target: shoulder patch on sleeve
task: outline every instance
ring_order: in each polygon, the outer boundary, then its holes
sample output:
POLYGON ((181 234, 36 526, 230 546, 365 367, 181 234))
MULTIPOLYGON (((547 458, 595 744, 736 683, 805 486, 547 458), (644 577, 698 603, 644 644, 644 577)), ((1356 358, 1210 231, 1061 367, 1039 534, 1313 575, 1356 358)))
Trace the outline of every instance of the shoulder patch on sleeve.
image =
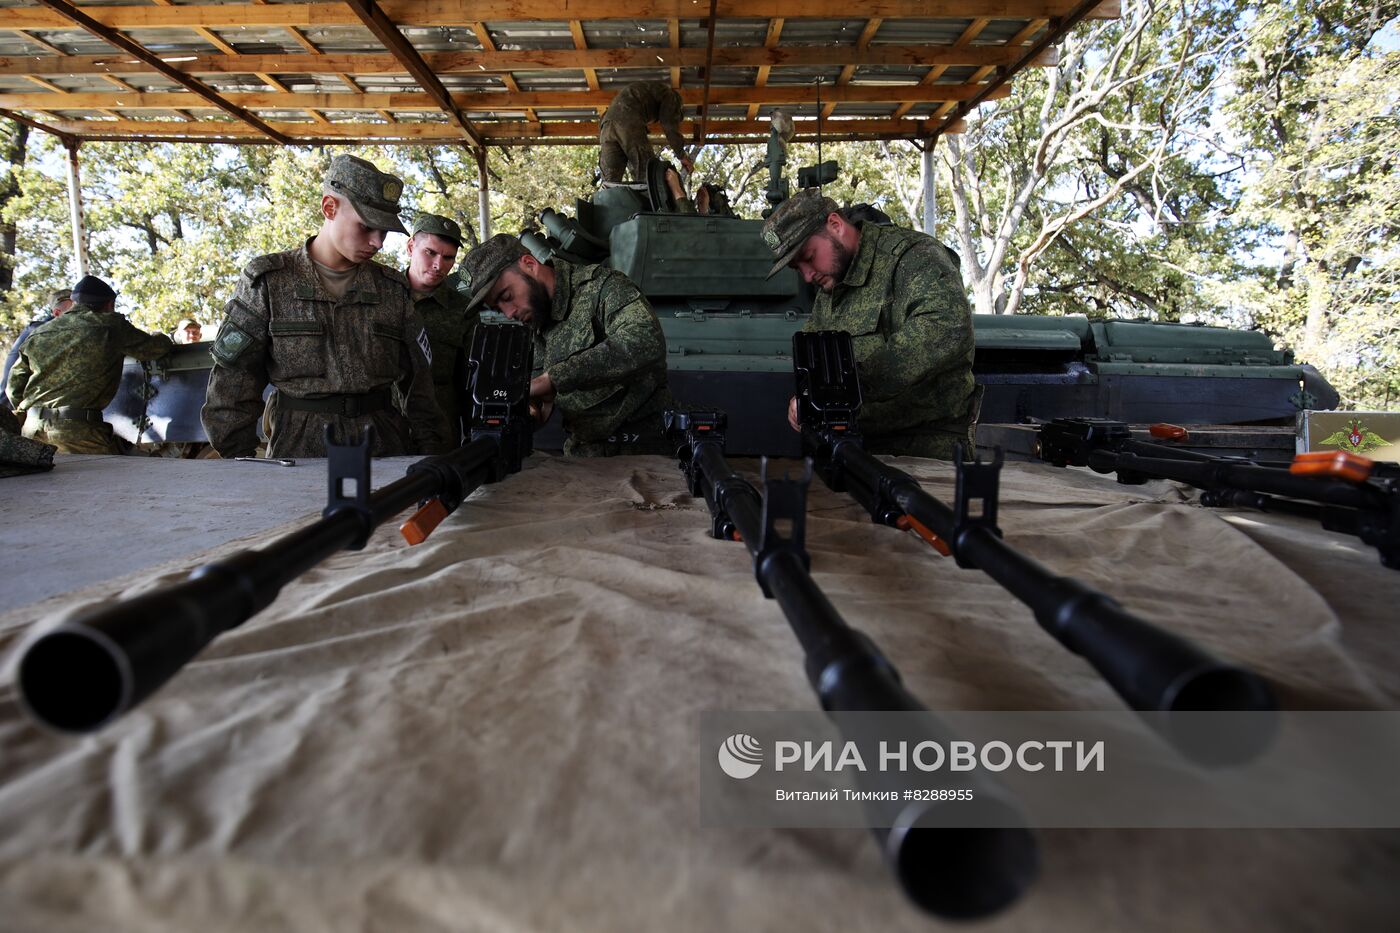
POLYGON ((283 268, 285 264, 285 257, 281 254, 268 254, 256 258, 249 262, 242 273, 253 282, 270 271, 283 268))
POLYGON ((210 351, 217 363, 233 366, 255 342, 253 337, 230 320, 226 320, 219 329, 216 339, 210 351))

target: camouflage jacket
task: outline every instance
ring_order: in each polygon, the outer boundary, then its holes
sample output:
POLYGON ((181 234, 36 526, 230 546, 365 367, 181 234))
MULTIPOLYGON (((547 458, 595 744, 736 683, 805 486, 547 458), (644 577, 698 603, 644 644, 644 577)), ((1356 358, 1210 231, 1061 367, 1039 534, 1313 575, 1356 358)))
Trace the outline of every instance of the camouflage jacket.
POLYGON ((549 374, 557 390, 556 402, 574 446, 607 440, 622 426, 654 416, 659 430, 661 412, 672 403, 666 380, 666 344, 658 320, 642 292, 623 274, 600 265, 576 265, 554 259, 555 289, 549 317, 536 332, 536 364, 549 374))
POLYGON ((447 420, 454 447, 460 444, 461 434, 460 421, 467 374, 466 357, 469 351, 471 335, 480 315, 466 312, 467 298, 454 287, 453 280, 447 279, 431 293, 415 299, 415 307, 425 326, 432 351, 432 375, 437 401, 447 420))
POLYGON ((684 151, 685 141, 679 129, 683 108, 683 100, 677 92, 662 82, 646 81, 627 85, 615 97, 605 112, 602 122, 630 122, 643 124, 659 123, 671 147, 678 152, 684 151))
POLYGON ((830 294, 819 290, 806 330, 845 330, 852 335, 863 396, 860 424, 862 432, 878 444, 881 435, 951 432, 965 435, 972 416, 975 389, 972 368, 974 345, 971 311, 958 270, 943 247, 927 235, 906 229, 862 223, 859 249, 843 279, 830 294))
POLYGON ((174 345, 168 336, 143 332, 130 323, 123 315, 76 304, 71 310, 35 329, 22 345, 7 382, 7 393, 17 410, 26 411, 36 406, 103 409, 112 402, 117 390, 125 357, 130 356, 138 360, 154 360, 167 354, 174 345))
POLYGON ((270 382, 275 388, 269 456, 325 456, 324 433, 328 424, 340 437, 366 424, 375 426, 375 456, 447 451, 448 433, 434 396, 429 342, 403 273, 371 261, 362 262, 341 300, 326 292, 309 256, 309 239, 298 249, 254 258, 241 274, 211 352, 215 361, 201 418, 211 443, 223 457, 253 455, 257 444, 256 425, 263 411, 263 390, 270 382), (356 416, 294 410, 275 404, 277 396, 311 399, 367 393, 392 389, 392 406, 356 416))
POLYGON ((7 389, 8 377, 18 357, 20 349, 29 336, 42 325, 53 319, 51 314, 30 321, 21 331, 8 352, 4 363, 3 374, 0 378, 0 407, 14 409, 14 403, 9 397, 7 389))

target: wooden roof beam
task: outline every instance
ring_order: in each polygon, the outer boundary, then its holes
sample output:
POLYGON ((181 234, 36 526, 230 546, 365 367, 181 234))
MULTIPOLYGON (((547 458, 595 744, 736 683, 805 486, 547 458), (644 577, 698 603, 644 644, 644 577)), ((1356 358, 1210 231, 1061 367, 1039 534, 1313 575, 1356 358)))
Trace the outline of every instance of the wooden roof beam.
MULTIPOLYGON (((17 118, 59 136, 70 132, 76 138, 121 136, 125 138, 158 140, 174 137, 184 140, 223 140, 264 141, 264 137, 248 126, 232 121, 204 121, 183 124, 166 121, 119 120, 88 123, 55 119, 51 126, 42 126, 18 113, 17 118)), ((341 142, 359 140, 388 143, 405 140, 449 142, 459 138, 458 128, 445 122, 423 123, 273 123, 279 131, 303 143, 324 140, 341 142)), ((518 121, 481 124, 477 127, 490 142, 566 140, 576 144, 596 140, 599 126, 597 121, 533 123, 518 121)), ((914 138, 928 134, 934 128, 933 120, 838 119, 823 122, 823 138, 914 138)), ((717 120, 710 123, 712 137, 744 135, 765 138, 769 128, 767 120, 717 120)), ((815 138, 816 120, 800 120, 796 122, 798 139, 815 138)), ((682 133, 694 133, 695 121, 686 120, 681 123, 682 133)))
MULTIPOLYGON (((224 54, 237 54, 237 49, 226 42, 210 29, 205 27, 193 27, 193 31, 206 41, 224 54)), ((156 5, 168 7, 173 6, 173 0, 152 0, 156 5)))
POLYGON ((35 0, 49 10, 67 20, 69 25, 76 24, 97 37, 147 63, 154 69, 240 121, 250 126, 277 142, 285 144, 290 140, 250 113, 226 101, 210 87, 174 68, 120 32, 94 19, 65 0, 35 0))
POLYGON ((1026 50, 1020 62, 1000 71, 996 78, 984 86, 980 93, 959 104, 949 112, 947 107, 941 108, 937 115, 944 120, 928 139, 930 145, 950 127, 963 120, 982 102, 991 99, 991 95, 1004 88, 1016 74, 1028 66, 1037 54, 1050 46, 1080 23, 1096 12, 1099 6, 1096 0, 1083 0, 1065 16, 1046 23, 1032 22, 1009 41, 1007 45, 1018 45, 1045 26, 1049 26, 1041 37, 1026 50))
POLYGON ((456 106, 443 84, 396 25, 374 0, 344 0, 376 38, 397 58, 409 73, 449 117, 473 145, 484 149, 486 143, 477 131, 456 106))
POLYGON ((49 115, 45 118, 51 120, 47 124, 35 120, 25 115, 0 108, 0 117, 4 117, 59 138, 66 145, 75 145, 80 137, 64 131, 60 126, 65 123, 49 115))
MULTIPOLYGON (((777 47, 785 20, 780 17, 770 19, 767 28, 764 43, 765 50, 771 50, 777 47)), ((764 64, 759 66, 755 82, 755 87, 761 87, 766 85, 770 74, 771 64, 764 64)), ((759 108, 759 104, 754 104, 749 107, 747 115, 748 120, 755 120, 759 108)))
POLYGON ((696 132, 695 139, 697 144, 703 144, 705 140, 705 132, 710 105, 711 83, 715 46, 714 40, 717 20, 717 0, 710 0, 707 27, 706 57, 703 72, 704 83, 699 110, 699 128, 696 132))
MULTIPOLYGON (((929 65, 986 67, 1010 66, 1019 60, 1024 50, 1004 47, 911 46, 873 45, 866 48, 813 46, 779 47, 778 39, 784 20, 773 20, 764 47, 717 47, 714 52, 715 67, 757 67, 763 86, 772 66, 929 65)), ((626 49, 548 50, 422 53, 423 60, 438 74, 491 72, 500 74, 520 70, 607 68, 703 67, 707 50, 701 48, 635 47, 626 49)), ((404 67, 393 55, 375 53, 324 54, 200 55, 170 65, 187 74, 342 73, 357 76, 404 73, 404 67)), ((0 75, 149 74, 153 69, 143 62, 128 62, 121 56, 0 56, 0 75)), ((1058 62, 1058 52, 1050 47, 1031 64, 1050 66, 1058 62)))
MULTIPOLYGON (((863 50, 867 48, 883 22, 879 17, 868 20, 859 37, 856 44, 857 49, 863 50)), ((857 65, 845 65, 836 82, 839 87, 848 84, 854 75, 857 65)), ((822 114, 823 118, 830 117, 835 108, 835 102, 824 105, 822 114)))
MULTIPOLYGON (((952 48, 963 49, 970 47, 971 42, 979 35, 991 21, 989 18, 974 19, 954 43, 952 48)), ((925 75, 921 83, 932 86, 945 72, 949 66, 945 64, 935 64, 925 75)), ((910 103, 896 110, 895 117, 903 117, 914 104, 910 103)))
MULTIPOLYGON (((569 27, 575 48, 580 51, 587 50, 586 38, 582 29, 582 24, 580 20, 570 20, 569 27)), ((583 72, 590 91, 600 91, 600 85, 594 68, 584 67, 583 72)), ((599 114, 604 113, 601 108, 599 114)))
MULTIPOLYGON (((227 94, 228 102, 254 110, 293 109, 434 112, 441 109, 433 95, 416 92, 342 94, 338 93, 239 92, 227 94)), ((116 94, 101 92, 57 92, 18 94, 0 93, 0 107, 23 110, 122 108, 130 110, 209 109, 213 106, 194 94, 176 91, 165 91, 116 94)), ((587 108, 605 110, 617 92, 601 91, 487 92, 461 92, 450 95, 455 109, 471 112, 514 111, 526 108, 568 110, 587 108)), ((853 85, 822 88, 820 95, 822 103, 881 103, 963 101, 983 91, 978 85, 952 84, 929 87, 921 85, 853 85)), ((762 88, 742 87, 714 87, 710 93, 710 105, 815 104, 818 90, 810 85, 775 85, 762 88)), ((695 87, 678 92, 687 106, 701 105, 704 91, 695 87)), ((1008 96, 1010 88, 1000 87, 991 94, 992 100, 1008 96)))
POLYGON ((64 52, 61 48, 55 46, 21 29, 14 29, 10 30, 23 39, 42 48, 52 54, 61 57, 68 57, 68 53, 64 52))
MULTIPOLYGON (((557 0, 383 0, 378 5, 386 18, 403 26, 456 26, 475 21, 557 21, 566 17, 575 21, 695 18, 695 4, 687 0, 655 0, 641 17, 637 5, 629 0, 571 0, 565 7, 557 0)), ((309 27, 359 24, 359 16, 343 2, 137 5, 82 7, 83 14, 110 29, 282 27, 309 27)), ((955 0, 865 0, 858 15, 888 19, 972 19, 992 14, 1000 20, 1063 19, 1080 6, 1071 0, 955 0)), ((722 18, 792 18, 847 19, 853 14, 850 0, 719 0, 716 14, 722 18)), ((4 29, 63 29, 70 25, 61 14, 31 7, 6 7, 4 29)), ((1119 16, 1120 0, 1103 0, 1085 14, 1088 18, 1113 19, 1119 16)))
POLYGON ((117 87, 125 92, 133 93, 137 93, 137 89, 132 85, 115 76, 105 74, 100 76, 109 83, 117 87))
MULTIPOLYGON (((669 46, 673 51, 680 49, 680 32, 678 19, 673 18, 668 20, 668 30, 669 46)), ((679 89, 681 85, 681 67, 673 65, 670 69, 670 79, 672 88, 679 89)))
MULTIPOLYGON (((488 53, 494 53, 498 51, 496 46, 483 22, 472 22, 471 27, 484 51, 488 53)), ((520 89, 513 75, 509 71, 502 73, 502 80, 507 89, 515 93, 520 93, 520 89)), ((538 121, 533 109, 527 108, 526 115, 528 120, 538 121)))

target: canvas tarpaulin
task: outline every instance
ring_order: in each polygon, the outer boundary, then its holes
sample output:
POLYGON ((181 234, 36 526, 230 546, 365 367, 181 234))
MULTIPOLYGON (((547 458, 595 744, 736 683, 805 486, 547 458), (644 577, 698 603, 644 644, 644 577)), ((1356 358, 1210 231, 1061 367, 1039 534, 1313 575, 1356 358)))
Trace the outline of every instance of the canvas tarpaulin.
MULTIPOLYGON (((422 545, 410 548, 386 525, 361 552, 340 552, 286 588, 272 607, 220 638, 154 697, 105 731, 78 739, 48 733, 23 718, 8 672, 0 694, 0 929, 15 931, 418 930, 923 930, 937 923, 912 908, 892 881, 866 831, 703 827, 697 809, 696 723, 702 710, 816 709, 798 645, 776 604, 762 596, 743 545, 711 539, 704 501, 691 498, 674 463, 657 457, 578 461, 536 454, 520 474, 477 492, 422 545)), ((1298 519, 1202 509, 1176 484, 1125 487, 1085 471, 1009 463, 1003 472, 1000 522, 1008 542, 1054 569, 1102 589, 1144 618, 1252 667, 1275 682, 1284 707, 1303 709, 1396 709, 1400 695, 1393 607, 1400 604, 1400 573, 1382 568, 1371 548, 1298 519)), ((1042 877, 1017 906, 981 925, 986 930, 1382 929, 1400 912, 1400 833, 1385 831, 1041 831, 1042 877)), ((900 670, 909 689, 932 710, 1119 709, 1122 704, 1092 669, 1039 630, 1029 611, 983 574, 938 557, 916 536, 873 524, 859 506, 815 482, 809 496, 807 538, 814 578, 848 621, 871 636, 900 670)), ((315 501, 299 521, 0 615, 0 644, 11 658, 27 631, 77 608, 176 581, 212 556, 255 545, 315 517, 315 501)), ((169 466, 168 489, 231 482, 230 465, 212 461, 169 466)), ((938 497, 952 499, 951 467, 935 461, 899 460, 938 497)), ((80 458, 61 458, 56 472, 6 483, 50 484, 80 458)), ((404 461, 375 461, 377 484, 400 476, 404 461)), ((181 522, 199 524, 197 500, 180 504, 181 522)))

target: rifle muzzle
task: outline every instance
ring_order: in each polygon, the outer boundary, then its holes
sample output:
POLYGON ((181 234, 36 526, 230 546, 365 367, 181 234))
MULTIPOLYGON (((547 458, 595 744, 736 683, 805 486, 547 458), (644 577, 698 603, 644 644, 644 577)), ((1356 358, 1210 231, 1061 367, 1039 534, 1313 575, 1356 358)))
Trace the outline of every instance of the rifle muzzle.
POLYGON ((196 570, 191 578, 176 585, 85 612, 42 634, 24 649, 18 665, 17 680, 21 703, 36 720, 58 731, 80 733, 98 730, 151 695, 218 636, 266 606, 275 596, 279 585, 248 571, 256 557, 250 552, 242 552, 196 570))
POLYGON ((1011 905, 1030 887, 1039 872, 1038 844, 1014 805, 988 793, 984 786, 973 802, 924 802, 905 806, 891 828, 874 830, 886 858, 904 891, 920 908, 939 917, 956 920, 971 920, 991 915, 1011 905), (979 827, 945 825, 945 817, 955 809, 963 822, 970 807, 976 807, 987 825, 979 827))

